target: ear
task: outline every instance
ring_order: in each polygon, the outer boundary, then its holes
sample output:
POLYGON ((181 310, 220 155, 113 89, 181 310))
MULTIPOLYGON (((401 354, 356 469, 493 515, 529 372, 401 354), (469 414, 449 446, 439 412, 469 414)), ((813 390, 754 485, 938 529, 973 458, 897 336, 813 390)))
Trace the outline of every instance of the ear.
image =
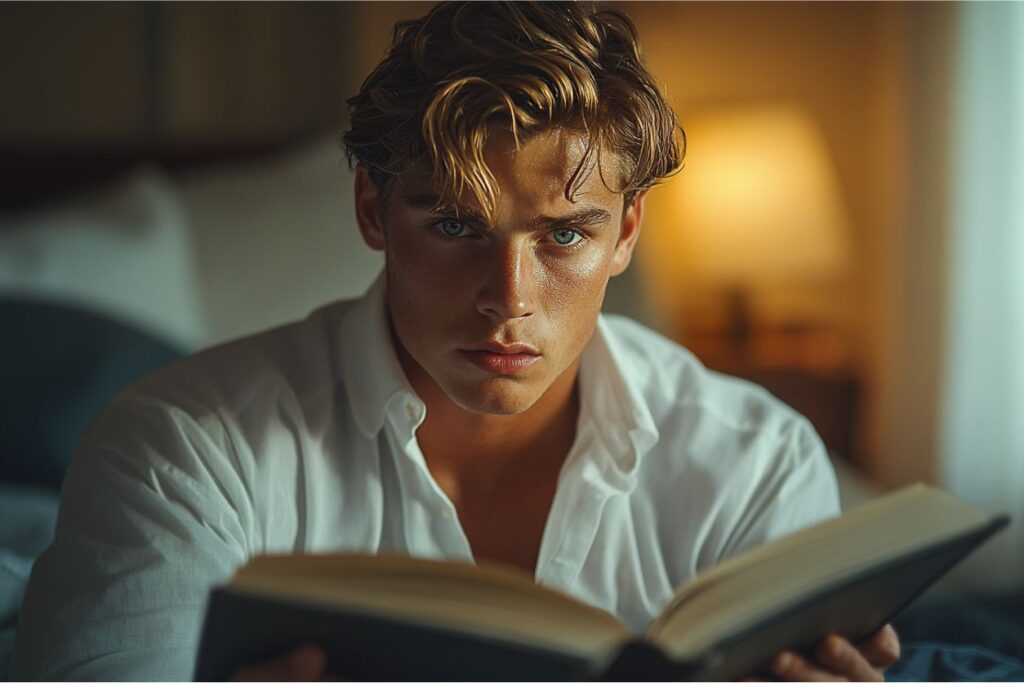
POLYGON ((626 270, 630 263, 633 252, 641 230, 646 190, 637 194, 632 204, 624 213, 622 217, 618 241, 614 250, 611 263, 611 276, 618 276, 626 270))
POLYGON ((385 232, 382 221, 382 209, 379 189, 370 176, 367 167, 359 163, 356 167, 354 187, 356 220, 362 236, 368 247, 376 251, 383 251, 386 245, 385 232))

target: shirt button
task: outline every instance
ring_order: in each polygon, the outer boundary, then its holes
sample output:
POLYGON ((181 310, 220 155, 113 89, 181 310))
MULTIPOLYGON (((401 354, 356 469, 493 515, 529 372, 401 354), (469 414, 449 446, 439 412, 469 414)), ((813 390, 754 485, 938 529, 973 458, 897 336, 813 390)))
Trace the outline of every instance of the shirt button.
POLYGON ((452 520, 454 516, 451 510, 447 508, 443 508, 441 513, 442 517, 447 520, 452 520))

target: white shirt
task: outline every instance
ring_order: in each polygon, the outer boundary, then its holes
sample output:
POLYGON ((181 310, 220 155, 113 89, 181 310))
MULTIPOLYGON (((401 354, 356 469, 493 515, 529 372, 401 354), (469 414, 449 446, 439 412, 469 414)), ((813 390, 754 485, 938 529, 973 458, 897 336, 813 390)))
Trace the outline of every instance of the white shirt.
MULTIPOLYGON (((65 481, 56 540, 36 564, 23 607, 12 671, 15 678, 188 679, 192 672, 208 590, 256 554, 272 552, 388 551, 472 561, 472 553, 453 505, 430 474, 414 435, 426 410, 405 379, 389 337, 382 277, 362 299, 325 306, 303 321, 202 352, 136 383, 108 404, 83 438, 65 481)), ((759 387, 706 370, 688 351, 628 319, 603 315, 582 355, 579 375, 581 402, 576 438, 562 469, 541 545, 535 580, 612 612, 638 631, 667 603, 676 587, 729 556, 838 513, 838 488, 824 448, 809 422, 759 387)))

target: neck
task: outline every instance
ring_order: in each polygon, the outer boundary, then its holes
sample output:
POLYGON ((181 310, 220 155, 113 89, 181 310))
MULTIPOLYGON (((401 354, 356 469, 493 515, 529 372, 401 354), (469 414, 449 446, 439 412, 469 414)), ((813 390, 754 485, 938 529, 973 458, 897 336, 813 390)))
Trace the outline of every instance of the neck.
POLYGON ((426 419, 417 432, 417 439, 429 468, 445 489, 453 493, 470 482, 475 486, 483 486, 496 481, 510 468, 525 467, 547 468, 556 460, 558 468, 573 443, 579 409, 579 395, 577 384, 579 359, 574 362, 528 410, 514 415, 482 414, 468 411, 453 402, 443 390, 408 354, 396 339, 396 347, 402 366, 413 388, 426 406, 426 419))

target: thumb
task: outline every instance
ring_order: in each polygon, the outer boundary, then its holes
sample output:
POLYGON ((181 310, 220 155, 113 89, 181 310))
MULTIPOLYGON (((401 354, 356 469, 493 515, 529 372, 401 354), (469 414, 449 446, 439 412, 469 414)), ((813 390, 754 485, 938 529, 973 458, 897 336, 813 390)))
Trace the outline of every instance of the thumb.
POLYGON ((326 655, 320 646, 309 644, 296 648, 287 657, 290 671, 288 680, 299 681, 313 681, 319 679, 322 675, 326 666, 326 655))
POLYGON ((898 635, 891 625, 888 624, 871 637, 856 646, 867 661, 877 668, 884 668, 896 662, 900 657, 900 643, 898 635))
POLYGON ((312 681, 320 678, 326 665, 326 657, 322 649, 314 645, 304 645, 281 657, 271 660, 255 663, 238 670, 230 680, 234 681, 312 681))

